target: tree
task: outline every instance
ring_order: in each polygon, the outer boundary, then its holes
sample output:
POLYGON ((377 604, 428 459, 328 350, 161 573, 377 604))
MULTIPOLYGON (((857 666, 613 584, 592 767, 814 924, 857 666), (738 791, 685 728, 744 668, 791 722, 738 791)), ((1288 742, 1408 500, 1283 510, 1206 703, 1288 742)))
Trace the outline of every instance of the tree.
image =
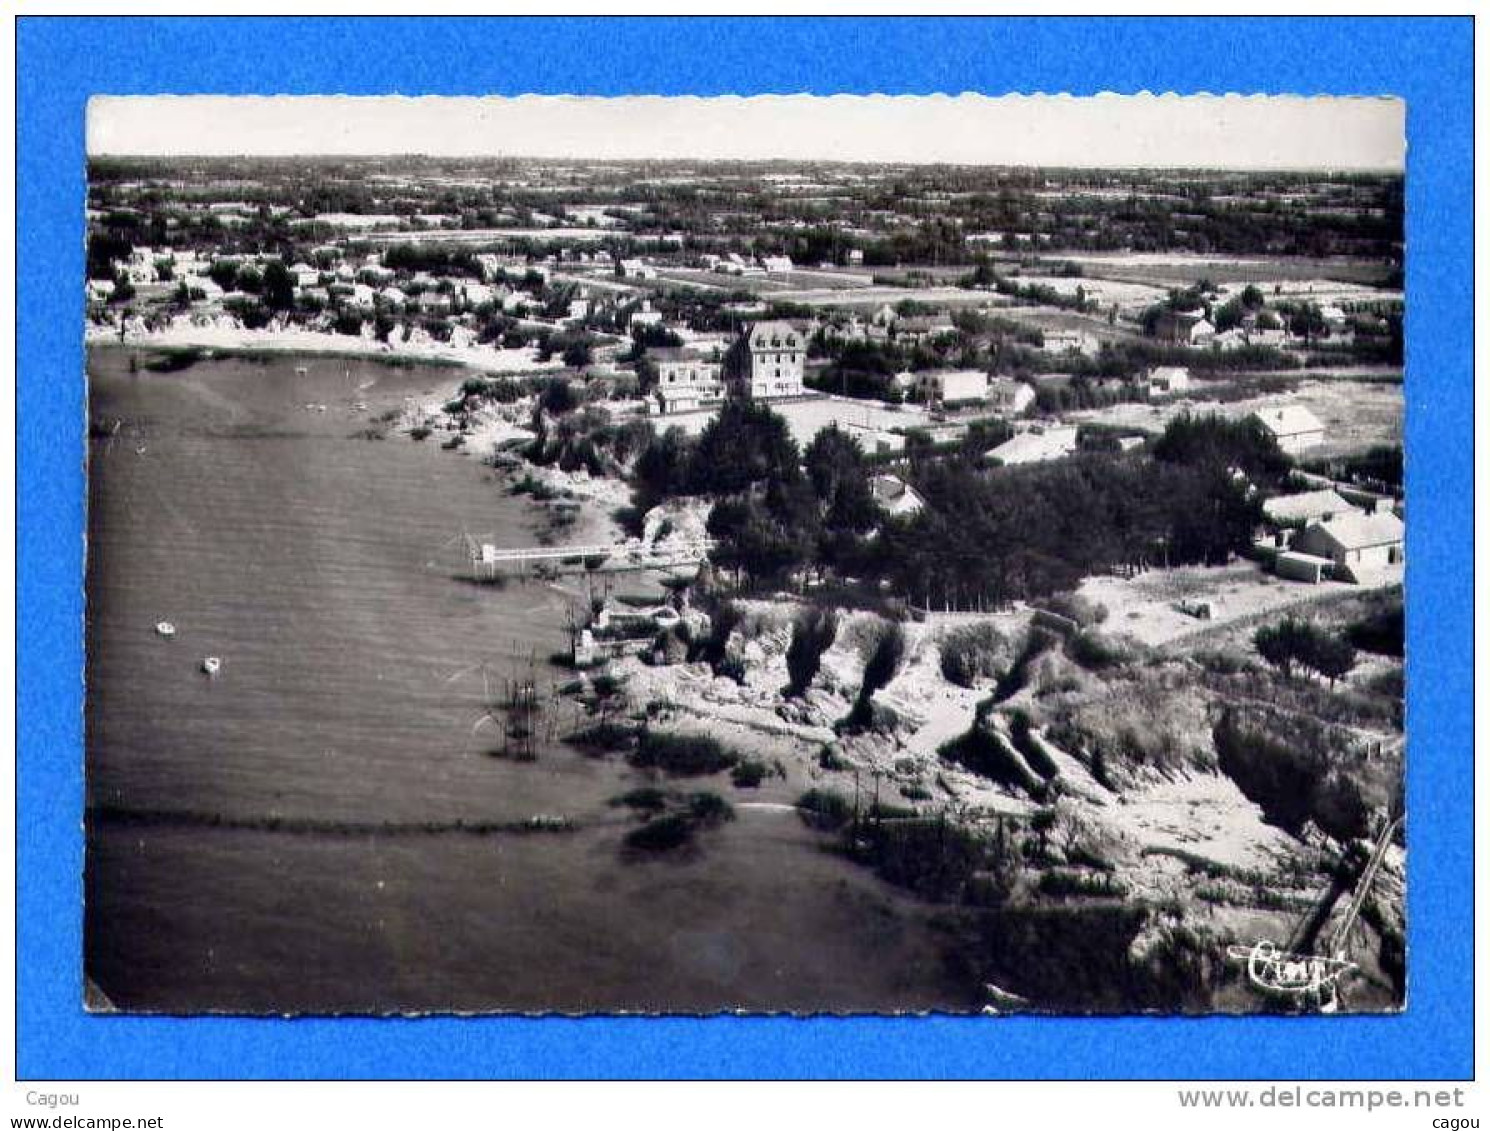
POLYGON ((786 654, 789 681, 786 691, 787 696, 800 696, 804 694, 819 670, 822 655, 834 642, 838 629, 838 617, 835 609, 812 606, 802 611, 794 621, 792 636, 786 654))
POLYGON ((277 260, 272 260, 265 267, 262 278, 262 295, 264 303, 269 309, 277 311, 287 311, 294 308, 295 294, 294 282, 284 264, 277 260))
POLYGON ((804 459, 807 474, 822 509, 824 526, 833 531, 862 533, 874 527, 877 513, 862 450, 858 442, 835 424, 819 431, 807 449, 804 459))
POLYGON ((565 346, 562 355, 562 360, 566 366, 577 369, 589 366, 592 360, 592 347, 588 340, 578 339, 571 342, 565 346))
POLYGON ((724 404, 714 419, 705 427, 698 440, 691 493, 729 494, 736 493, 763 482, 790 482, 801 478, 799 453, 787 422, 767 406, 758 402, 731 400, 724 404))
POLYGON ((122 304, 130 301, 136 296, 136 291, 126 272, 120 271, 115 276, 113 289, 108 300, 111 304, 122 304))
POLYGON ((579 399, 569 381, 560 377, 545 382, 538 396, 538 406, 541 411, 557 416, 573 411, 579 404, 579 399))
POLYGON ((1355 649, 1347 639, 1332 634, 1316 633, 1307 661, 1308 665, 1328 680, 1332 690, 1337 679, 1345 677, 1355 667, 1357 660, 1355 649))

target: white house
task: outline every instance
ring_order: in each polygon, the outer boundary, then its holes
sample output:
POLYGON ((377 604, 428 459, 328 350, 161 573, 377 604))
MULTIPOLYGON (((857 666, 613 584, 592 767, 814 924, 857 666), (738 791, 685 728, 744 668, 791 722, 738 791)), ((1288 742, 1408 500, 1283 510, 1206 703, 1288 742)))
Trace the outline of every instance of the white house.
POLYGON ((1047 329, 1042 331, 1042 351, 1051 354, 1079 353, 1085 356, 1097 353, 1099 348, 1098 339, 1091 333, 1078 330, 1056 329, 1047 329))
POLYGON ((946 404, 980 402, 987 398, 989 383, 988 376, 982 370, 930 370, 917 373, 914 388, 915 399, 923 403, 939 403, 946 404))
POLYGON ((1035 390, 1030 384, 1003 377, 989 379, 987 393, 987 402, 990 408, 1006 416, 1013 416, 1021 414, 1034 404, 1037 395, 1035 390))
POLYGON ((1270 522, 1280 526, 1307 525, 1316 522, 1328 522, 1340 516, 1364 513, 1331 488, 1269 498, 1263 504, 1264 513, 1270 522))
POLYGON ((657 368, 657 385, 655 394, 658 410, 663 414, 692 411, 722 399, 725 392, 722 359, 698 350, 684 348, 648 349, 647 356, 657 368))
POLYGON ((1404 559, 1404 523, 1390 511, 1372 514, 1355 513, 1311 524, 1293 540, 1291 551, 1332 560, 1337 578, 1358 582, 1368 575, 1401 564, 1404 559))
POLYGON ((886 474, 873 476, 870 486, 873 499, 880 508, 892 516, 896 517, 912 515, 920 511, 924 506, 924 501, 915 490, 897 476, 886 474))
POLYGON ((904 451, 907 439, 903 433, 851 421, 840 421, 837 425, 858 443, 861 449, 868 455, 898 455, 904 451))
POLYGON ((768 273, 791 272, 794 268, 793 260, 788 256, 782 255, 780 256, 766 256, 761 258, 761 264, 768 273))
POLYGON ((1280 449, 1288 454, 1296 454, 1322 443, 1325 437, 1325 427, 1309 409, 1301 405, 1291 404, 1273 408, 1258 409, 1249 417, 1261 426, 1265 432, 1276 440, 1280 449))
POLYGON ((1009 440, 986 453, 985 461, 997 466, 1009 466, 1060 459, 1073 454, 1077 447, 1077 425, 1049 425, 1035 427, 1017 434, 1009 440))
POLYGON ((657 275, 656 268, 642 260, 633 258, 620 260, 620 270, 622 277, 637 279, 655 279, 657 275))
POLYGON ((747 399, 763 399, 804 395, 803 379, 806 354, 806 338, 804 332, 790 322, 771 320, 752 323, 742 329, 740 336, 731 348, 729 362, 729 377, 734 395, 747 399))
POLYGON ((1141 387, 1146 396, 1165 395, 1184 391, 1190 388, 1190 373, 1188 368, 1176 366, 1158 366, 1150 369, 1141 380, 1141 387))
POLYGON ((644 300, 639 307, 630 311, 627 316, 626 323, 628 327, 632 328, 650 326, 661 326, 663 319, 661 312, 653 309, 650 300, 644 300))
POLYGON ((313 287, 319 284, 321 273, 318 269, 302 261, 291 265, 287 270, 297 288, 313 287))

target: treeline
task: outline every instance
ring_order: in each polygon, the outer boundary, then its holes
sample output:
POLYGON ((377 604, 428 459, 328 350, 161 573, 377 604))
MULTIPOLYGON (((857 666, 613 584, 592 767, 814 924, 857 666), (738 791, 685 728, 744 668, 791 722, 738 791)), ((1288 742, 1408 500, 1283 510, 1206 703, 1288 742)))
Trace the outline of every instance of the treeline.
POLYGON ((909 477, 926 504, 913 516, 891 520, 875 503, 870 484, 871 466, 855 440, 835 427, 822 430, 802 454, 784 421, 764 405, 731 401, 695 441, 676 427, 651 439, 636 460, 632 476, 641 510, 675 495, 707 495, 716 499, 708 530, 718 540, 714 563, 756 581, 783 581, 813 568, 887 583, 894 592, 919 603, 989 606, 1068 590, 1086 576, 1115 569, 1223 562, 1248 546, 1262 518, 1258 485, 1274 485, 1291 465, 1269 437, 1251 422, 1185 415, 1174 420, 1149 453, 1092 453, 1057 462, 989 471, 976 458, 983 439, 951 458, 914 459, 909 477))
POLYGON ((927 506, 912 518, 886 523, 875 545, 877 572, 898 592, 918 603, 986 606, 1041 596, 1075 587, 1083 577, 1117 568, 1222 563, 1248 546, 1261 518, 1260 501, 1238 470, 1257 480, 1271 480, 1285 472, 1287 461, 1270 440, 1247 422, 1229 422, 1216 417, 1179 417, 1155 444, 1153 455, 1093 453, 1054 463, 987 471, 959 461, 923 464, 914 481, 927 506))

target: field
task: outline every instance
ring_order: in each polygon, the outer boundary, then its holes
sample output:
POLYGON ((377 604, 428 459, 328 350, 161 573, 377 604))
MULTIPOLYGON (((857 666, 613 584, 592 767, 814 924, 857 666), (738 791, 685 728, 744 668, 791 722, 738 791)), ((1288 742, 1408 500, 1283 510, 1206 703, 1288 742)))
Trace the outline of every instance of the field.
POLYGON ((1383 282, 1388 276, 1388 267, 1381 262, 1346 258, 1327 258, 1236 256, 1153 253, 1073 253, 1051 256, 1049 261, 1078 263, 1090 277, 1145 284, 1163 288, 1188 286, 1202 279, 1244 284, 1315 279, 1369 286, 1383 282))
POLYGON ((1189 395, 1159 404, 1121 403, 1104 408, 1069 413, 1071 420, 1087 423, 1128 427, 1151 433, 1161 432, 1171 419, 1184 413, 1216 413, 1229 418, 1241 418, 1260 408, 1296 404, 1306 406, 1326 427, 1326 442, 1308 454, 1329 455, 1358 451, 1377 445, 1402 443, 1403 435, 1404 392, 1399 381, 1302 377, 1293 393, 1250 397, 1225 403, 1206 399, 1205 382, 1195 382, 1189 395))
POLYGON ((1106 576, 1089 578, 1080 586, 1080 594, 1107 607, 1109 614, 1103 629, 1114 633, 1128 635, 1148 645, 1161 645, 1200 633, 1210 633, 1234 623, 1266 613, 1276 613, 1299 604, 1339 598, 1364 592, 1361 586, 1331 580, 1314 585, 1284 580, 1268 573, 1253 562, 1243 561, 1224 567, 1191 567, 1151 571, 1129 579, 1106 576), (1200 599, 1212 603, 1213 617, 1204 621, 1177 609, 1177 602, 1200 599))

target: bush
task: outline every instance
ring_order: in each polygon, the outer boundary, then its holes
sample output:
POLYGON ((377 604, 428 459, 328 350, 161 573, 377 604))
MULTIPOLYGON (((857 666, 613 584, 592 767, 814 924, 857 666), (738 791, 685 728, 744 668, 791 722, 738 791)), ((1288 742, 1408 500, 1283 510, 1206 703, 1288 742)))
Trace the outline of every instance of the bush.
POLYGON ((602 721, 582 729, 569 736, 568 741, 573 745, 596 751, 614 751, 628 748, 635 739, 637 732, 632 725, 608 721, 602 721))
POLYGON ((1038 607, 1073 621, 1081 628, 1088 628, 1102 623, 1107 619, 1108 611, 1104 605, 1075 593, 1066 593, 1054 595, 1036 603, 1038 607))
POLYGON ((1112 638, 1087 628, 1068 639, 1066 647, 1068 655, 1077 663, 1088 670, 1096 671, 1117 666, 1131 658, 1131 650, 1112 638))
POLYGON ((905 819, 874 822, 863 827, 867 843, 860 851, 884 880, 935 900, 954 900, 960 898, 969 880, 985 861, 985 847, 976 835, 944 820, 905 819))
POLYGON ((713 825, 734 819, 734 811, 730 803, 718 795, 710 792, 700 792, 692 795, 688 802, 688 815, 695 821, 702 824, 713 825))
POLYGON ((1351 625, 1348 631, 1348 639, 1355 648, 1377 654, 1402 658, 1405 651, 1405 631, 1403 609, 1400 599, 1391 605, 1363 618, 1351 625))
POLYGON ((769 768, 765 763, 758 760, 751 759, 739 762, 733 769, 731 775, 733 784, 738 788, 758 788, 769 772, 769 768))
POLYGON ((665 791, 656 787, 644 786, 629 791, 612 799, 609 804, 615 807, 625 807, 645 813, 657 813, 666 808, 669 794, 665 791))
POLYGON ((965 688, 974 688, 980 680, 999 678, 1013 660, 1013 643, 992 624, 972 624, 955 629, 943 639, 940 647, 941 671, 948 681, 965 688))
POLYGON ((798 697, 804 694, 819 671, 822 656, 836 639, 838 628, 838 617, 835 610, 810 607, 801 612, 794 621, 791 639, 785 657, 789 673, 789 682, 785 694, 798 697))
POLYGON ((860 692, 852 709, 841 725, 850 732, 867 729, 873 721, 873 695, 893 679, 903 659, 906 645, 904 630, 900 622, 883 622, 865 666, 860 692))
POLYGON ((642 735, 630 759, 632 765, 641 768, 659 769, 672 776, 699 776, 715 773, 733 767, 739 760, 739 756, 710 736, 682 735, 648 731, 642 735))
POLYGON ((1092 873, 1057 869, 1044 872, 1041 876, 1038 887, 1041 894, 1057 898, 1074 897, 1123 897, 1126 893, 1126 888, 1109 873, 1105 872, 1092 873))
POLYGON ((691 843, 695 834, 695 822, 679 812, 658 817, 631 831, 623 838, 626 848, 644 852, 659 852, 673 850, 691 843))
POLYGON ((844 758, 831 746, 826 745, 821 748, 818 757, 818 763, 821 768, 828 771, 845 771, 853 768, 853 764, 844 758))
POLYGON ((853 807, 849 799, 836 792, 812 788, 800 796, 796 804, 802 819, 812 827, 831 830, 841 828, 849 822, 853 815, 853 807))

